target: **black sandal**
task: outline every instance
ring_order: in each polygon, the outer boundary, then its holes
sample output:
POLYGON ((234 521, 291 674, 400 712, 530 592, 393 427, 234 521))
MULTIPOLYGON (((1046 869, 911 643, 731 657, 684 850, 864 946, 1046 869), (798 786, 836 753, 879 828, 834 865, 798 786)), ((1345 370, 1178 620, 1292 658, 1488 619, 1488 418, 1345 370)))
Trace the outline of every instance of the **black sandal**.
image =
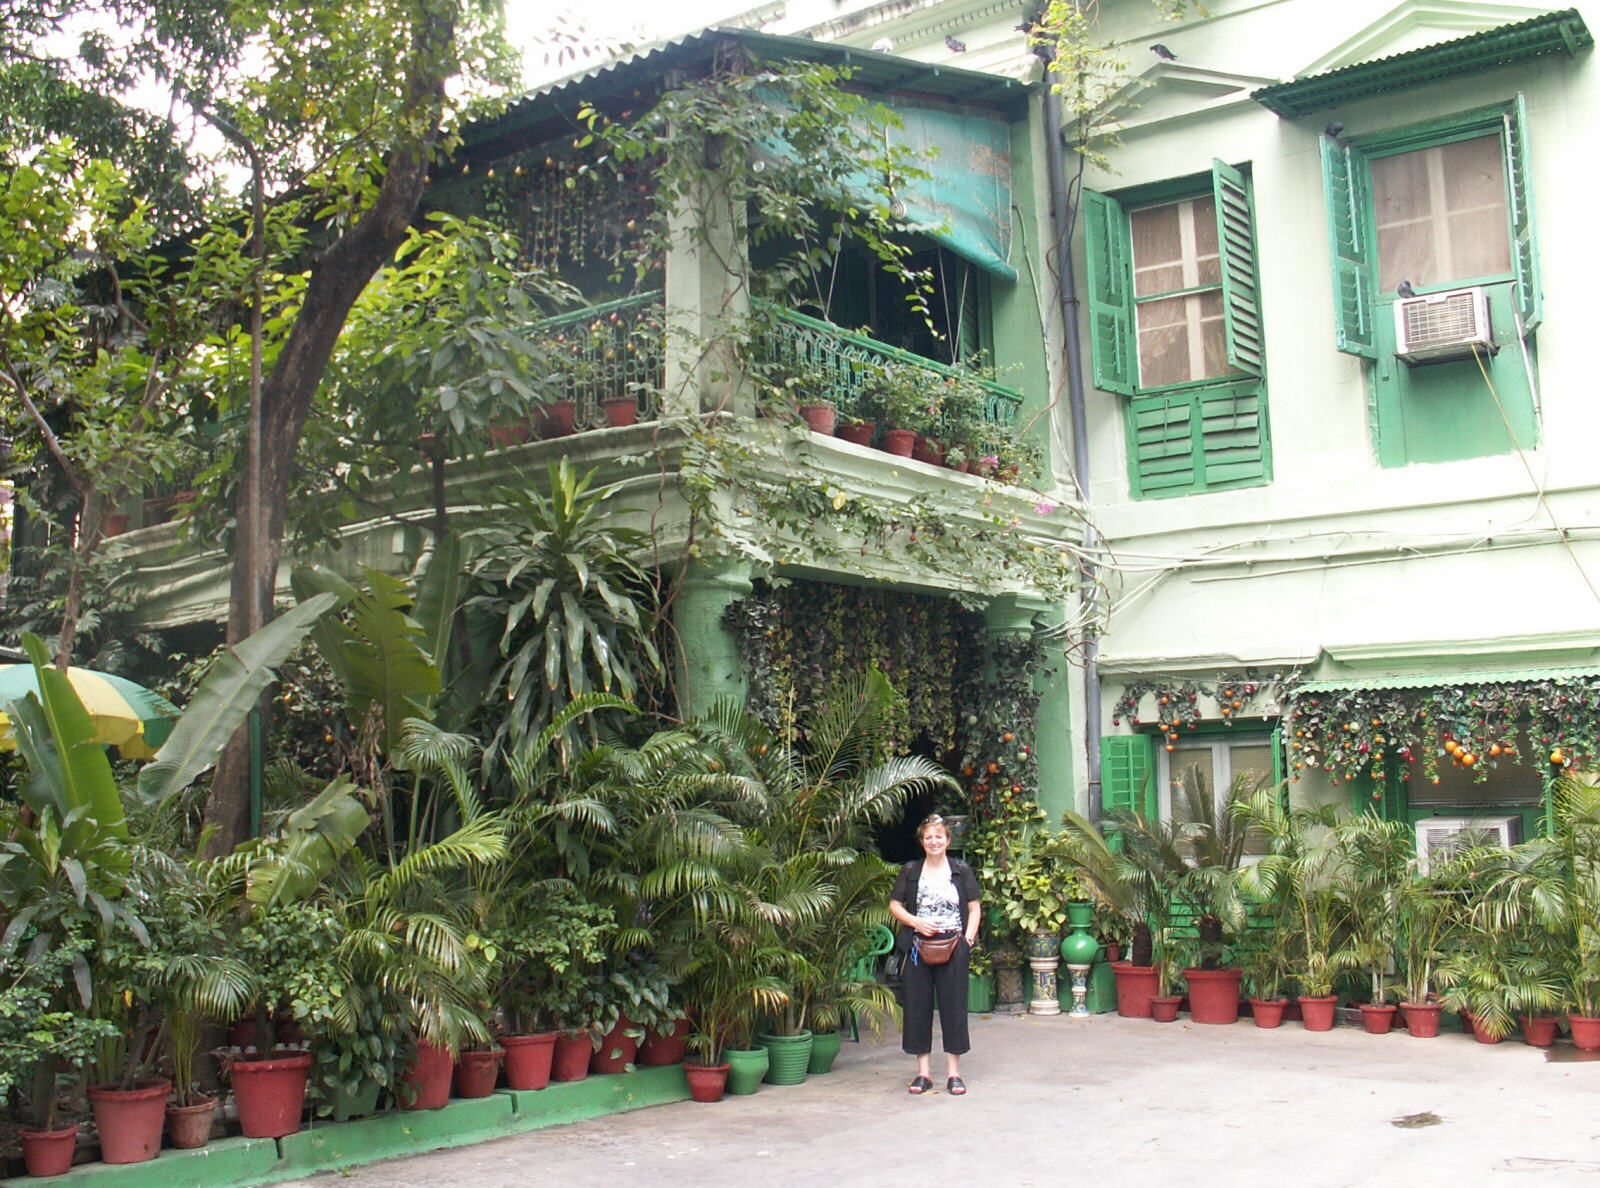
POLYGON ((964 1095, 967 1091, 965 1084, 959 1076, 953 1076, 948 1079, 947 1084, 947 1092, 953 1096, 957 1096, 964 1095))
POLYGON ((924 1076, 919 1075, 909 1084, 908 1089, 909 1093, 913 1095, 921 1095, 931 1090, 932 1086, 930 1079, 924 1076))

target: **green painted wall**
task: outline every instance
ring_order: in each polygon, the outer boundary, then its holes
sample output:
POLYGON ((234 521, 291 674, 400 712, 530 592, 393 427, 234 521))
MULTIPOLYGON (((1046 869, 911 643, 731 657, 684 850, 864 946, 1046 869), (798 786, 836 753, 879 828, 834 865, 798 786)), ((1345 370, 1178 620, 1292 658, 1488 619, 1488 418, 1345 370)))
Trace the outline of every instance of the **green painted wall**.
POLYGON ((1375 313, 1378 359, 1369 366, 1374 441, 1381 466, 1392 467, 1416 463, 1455 461, 1535 448, 1539 437, 1529 372, 1536 371, 1535 351, 1531 343, 1526 364, 1513 332, 1512 285, 1505 283, 1489 285, 1490 321, 1501 349, 1481 365, 1471 358, 1411 367, 1395 359, 1396 339, 1392 298, 1380 300, 1375 313))

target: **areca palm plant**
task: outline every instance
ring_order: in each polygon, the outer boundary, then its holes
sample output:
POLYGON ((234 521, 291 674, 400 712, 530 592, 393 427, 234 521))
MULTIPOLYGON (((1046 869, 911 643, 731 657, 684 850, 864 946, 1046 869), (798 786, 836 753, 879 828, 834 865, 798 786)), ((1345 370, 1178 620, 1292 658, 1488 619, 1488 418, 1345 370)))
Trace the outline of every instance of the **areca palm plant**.
POLYGON ((1583 1018, 1600 1016, 1600 789, 1585 779, 1564 774, 1552 786, 1553 829, 1549 835, 1533 839, 1511 850, 1503 869, 1483 886, 1478 910, 1491 927, 1514 930, 1523 942, 1517 955, 1514 1000, 1518 1009, 1537 1013, 1563 1006, 1583 1018), (1557 1002, 1547 1002, 1550 986, 1558 987, 1557 1002))
MULTIPOLYGON (((757 962, 762 977, 777 976, 785 997, 775 1022, 781 1034, 799 1034, 816 1004, 841 992, 837 974, 867 924, 879 922, 892 887, 894 870, 871 851, 871 826, 892 821, 913 795, 955 783, 939 766, 916 755, 878 759, 882 737, 897 696, 885 675, 875 668, 840 685, 801 732, 808 741, 803 749, 777 734, 747 710, 725 701, 691 725, 710 755, 705 775, 685 779, 703 789, 705 801, 739 827, 742 842, 717 869, 677 871, 673 882, 690 897, 697 920, 716 931, 750 930, 749 951, 782 953, 782 966, 777 971, 757 962)), ((843 993, 872 1011, 892 1012, 892 999, 883 988, 856 983, 843 993)), ((663 879, 659 889, 670 893, 674 885, 663 879)))
POLYGON ((1382 1006, 1389 996, 1388 977, 1394 964, 1400 914, 1399 903, 1403 883, 1410 878, 1410 863, 1414 846, 1406 822, 1383 819, 1367 811, 1338 824, 1332 840, 1339 853, 1339 890, 1348 926, 1344 946, 1339 958, 1341 964, 1366 970, 1370 984, 1370 1003, 1382 1006))
POLYGON ((1332 806, 1286 807, 1276 787, 1261 787, 1229 811, 1247 828, 1260 831, 1266 839, 1268 852, 1255 864, 1240 869, 1238 887, 1264 908, 1274 923, 1269 944, 1279 946, 1279 968, 1292 969, 1304 996, 1319 997, 1332 993, 1334 981, 1344 964, 1340 939, 1344 916, 1334 889, 1338 855, 1326 839, 1336 822, 1332 806))

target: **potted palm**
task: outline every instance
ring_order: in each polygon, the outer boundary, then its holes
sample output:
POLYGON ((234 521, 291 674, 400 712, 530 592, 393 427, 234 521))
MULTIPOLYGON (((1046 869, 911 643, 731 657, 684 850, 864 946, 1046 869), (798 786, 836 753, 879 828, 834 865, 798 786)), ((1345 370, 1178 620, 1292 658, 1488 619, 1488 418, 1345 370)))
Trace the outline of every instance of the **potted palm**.
POLYGON ((1517 846, 1506 857, 1503 869, 1486 884, 1473 906, 1487 927, 1509 930, 1517 939, 1509 972, 1514 986, 1506 1004, 1520 1010, 1527 1042, 1543 1046, 1554 1040, 1554 1012, 1565 1006, 1575 1045, 1586 1050, 1600 1049, 1600 937, 1594 922, 1600 918, 1600 889, 1595 882, 1600 869, 1600 790, 1586 777, 1564 774, 1552 786, 1552 832, 1517 846))
POLYGON ((1248 829, 1261 832, 1268 852, 1252 865, 1240 869, 1238 888, 1256 902, 1268 906, 1279 942, 1292 937, 1289 965, 1299 985, 1302 1017, 1307 1030, 1331 1030, 1334 1019, 1333 981, 1344 965, 1339 955, 1342 915, 1334 886, 1338 856, 1326 840, 1335 823, 1332 806, 1290 808, 1284 804, 1277 787, 1260 787, 1230 808, 1230 814, 1248 829))
POLYGON ((1237 883, 1248 828, 1231 806, 1248 802, 1264 781, 1244 772, 1234 779, 1220 804, 1197 764, 1183 771, 1177 786, 1180 843, 1188 869, 1172 872, 1174 905, 1193 915, 1193 963, 1182 971, 1188 990, 1191 1019, 1196 1023, 1231 1024, 1237 1020, 1243 972, 1234 962, 1235 939, 1246 928, 1247 905, 1237 883))
POLYGON ((1339 852, 1339 890, 1346 924, 1345 943, 1339 955, 1340 965, 1366 971, 1369 987, 1368 1001, 1360 1005, 1364 1028, 1370 1034, 1387 1034, 1391 1027, 1398 1007, 1389 1001, 1389 970, 1394 967, 1399 917, 1399 896, 1401 884, 1410 877, 1408 864, 1414 847, 1405 822, 1385 820, 1368 811, 1338 824, 1333 841, 1339 852))
POLYGON ((1436 998, 1437 974, 1463 924, 1466 912, 1455 871, 1456 857, 1435 852, 1429 856, 1429 874, 1423 875, 1413 866, 1412 876, 1401 883, 1397 906, 1399 914, 1399 963, 1405 996, 1400 1005, 1409 1033, 1418 1038, 1430 1038, 1438 1035, 1442 1005, 1436 998))

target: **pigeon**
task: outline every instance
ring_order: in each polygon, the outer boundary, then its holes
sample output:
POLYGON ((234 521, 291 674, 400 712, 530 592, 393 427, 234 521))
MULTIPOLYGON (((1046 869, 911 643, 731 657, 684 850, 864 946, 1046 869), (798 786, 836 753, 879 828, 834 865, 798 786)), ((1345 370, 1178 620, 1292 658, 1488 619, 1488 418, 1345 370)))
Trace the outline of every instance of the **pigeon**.
POLYGON ((1165 60, 1176 60, 1177 55, 1162 43, 1151 44, 1149 48, 1158 58, 1165 60))
POLYGON ((1343 123, 1338 121, 1332 121, 1324 128, 1324 134, 1331 139, 1338 139, 1345 127, 1343 123))
POLYGON ((1416 296, 1413 286, 1409 280, 1402 280, 1397 290, 1398 296, 1405 298, 1411 298, 1416 296))
POLYGON ((966 52, 967 45, 949 34, 945 34, 944 41, 948 49, 956 53, 966 52))
POLYGON ((887 53, 892 52, 894 44, 892 38, 886 36, 880 38, 873 42, 871 48, 874 52, 887 53))

